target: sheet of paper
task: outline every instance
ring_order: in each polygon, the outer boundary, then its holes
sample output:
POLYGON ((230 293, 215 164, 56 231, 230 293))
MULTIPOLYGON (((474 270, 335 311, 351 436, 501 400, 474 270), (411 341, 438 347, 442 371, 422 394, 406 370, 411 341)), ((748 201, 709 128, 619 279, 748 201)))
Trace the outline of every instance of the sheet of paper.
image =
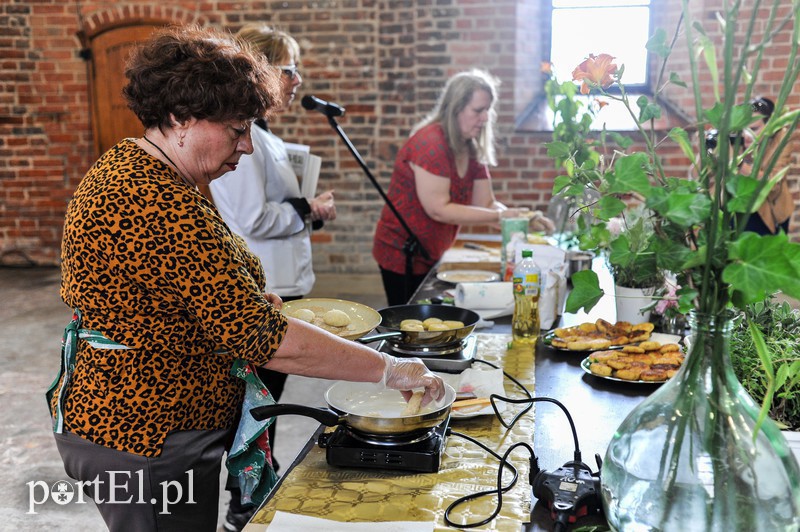
POLYGON ((301 530, 305 532, 372 532, 376 530, 383 532, 432 532, 434 528, 434 522, 411 522, 407 521, 397 522, 340 522, 308 516, 277 511, 271 524, 264 528, 251 528, 251 524, 244 528, 245 532, 259 530, 267 530, 271 532, 296 532, 301 530))

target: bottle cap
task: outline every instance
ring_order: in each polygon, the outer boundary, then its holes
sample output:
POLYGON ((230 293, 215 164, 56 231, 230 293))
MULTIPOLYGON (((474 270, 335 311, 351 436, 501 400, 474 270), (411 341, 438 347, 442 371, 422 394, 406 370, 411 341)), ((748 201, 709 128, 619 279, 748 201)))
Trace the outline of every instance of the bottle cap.
POLYGON ((522 258, 528 258, 532 257, 532 250, 523 250, 521 253, 522 258))

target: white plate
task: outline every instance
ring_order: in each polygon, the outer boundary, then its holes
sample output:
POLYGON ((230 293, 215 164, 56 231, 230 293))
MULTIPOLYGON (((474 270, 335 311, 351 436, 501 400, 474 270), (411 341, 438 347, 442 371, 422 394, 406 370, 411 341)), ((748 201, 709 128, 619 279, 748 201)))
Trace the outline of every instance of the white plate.
POLYGON ((499 273, 482 270, 448 270, 446 271, 438 272, 436 276, 438 280, 455 284, 469 282, 493 282, 499 280, 499 273))

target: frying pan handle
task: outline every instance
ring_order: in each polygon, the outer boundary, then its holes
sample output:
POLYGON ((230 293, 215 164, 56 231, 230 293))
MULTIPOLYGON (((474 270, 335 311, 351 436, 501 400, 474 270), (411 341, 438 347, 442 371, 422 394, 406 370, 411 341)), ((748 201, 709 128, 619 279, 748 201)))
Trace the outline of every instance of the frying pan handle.
POLYGON ((367 344, 378 341, 402 336, 405 334, 401 331, 391 331, 389 332, 381 333, 371 336, 358 338, 356 341, 363 344, 367 344))
POLYGON ((252 417, 259 421, 279 415, 290 414, 310 417, 327 426, 333 426, 343 422, 344 418, 331 410, 292 404, 273 404, 254 408, 249 411, 252 417))

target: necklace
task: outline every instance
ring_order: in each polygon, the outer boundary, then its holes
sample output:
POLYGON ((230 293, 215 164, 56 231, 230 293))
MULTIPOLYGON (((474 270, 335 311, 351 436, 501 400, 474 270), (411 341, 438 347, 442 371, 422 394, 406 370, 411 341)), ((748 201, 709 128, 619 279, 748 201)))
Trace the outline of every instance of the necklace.
POLYGON ((187 183, 187 184, 191 184, 184 176, 172 159, 156 144, 148 138, 145 133, 142 138, 160 152, 174 168, 183 181, 187 183))

